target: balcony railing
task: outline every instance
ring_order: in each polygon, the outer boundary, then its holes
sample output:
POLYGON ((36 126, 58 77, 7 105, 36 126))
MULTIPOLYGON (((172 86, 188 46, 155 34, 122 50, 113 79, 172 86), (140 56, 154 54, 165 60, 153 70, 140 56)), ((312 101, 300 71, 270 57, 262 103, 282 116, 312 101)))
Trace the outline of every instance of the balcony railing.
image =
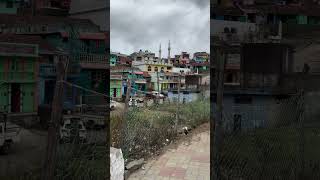
POLYGON ((56 67, 52 64, 41 64, 40 67, 40 76, 56 76, 56 67))
POLYGON ((78 54, 80 55, 75 55, 74 58, 75 61, 81 63, 100 64, 106 64, 107 66, 108 62, 108 55, 94 54, 78 54))
MULTIPOLYGON (((56 66, 53 64, 40 64, 40 68, 39 73, 40 76, 56 76, 56 66)), ((68 66, 68 75, 73 75, 77 74, 79 70, 77 70, 76 66, 68 66)))
POLYGON ((0 81, 9 82, 35 82, 35 79, 34 72, 0 72, 0 81))

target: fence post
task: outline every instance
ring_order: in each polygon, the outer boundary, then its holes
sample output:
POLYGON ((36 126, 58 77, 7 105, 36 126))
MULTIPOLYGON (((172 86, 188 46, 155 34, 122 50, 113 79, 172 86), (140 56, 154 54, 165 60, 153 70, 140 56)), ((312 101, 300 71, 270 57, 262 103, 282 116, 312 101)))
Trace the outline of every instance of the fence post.
POLYGON ((225 60, 226 56, 224 51, 225 47, 219 47, 219 48, 215 50, 215 54, 216 58, 215 57, 217 68, 216 78, 217 88, 217 101, 216 112, 214 122, 214 128, 213 156, 214 170, 213 174, 214 176, 214 180, 220 180, 221 178, 221 171, 220 166, 221 154, 222 134, 222 115, 223 107, 222 103, 223 99, 223 95, 224 75, 224 70, 225 60))

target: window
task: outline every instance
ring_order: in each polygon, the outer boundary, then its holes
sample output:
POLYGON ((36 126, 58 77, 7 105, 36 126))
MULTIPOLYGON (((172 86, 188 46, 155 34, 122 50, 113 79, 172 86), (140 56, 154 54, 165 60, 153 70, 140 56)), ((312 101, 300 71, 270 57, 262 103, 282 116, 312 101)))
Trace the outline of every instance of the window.
POLYGON ((100 41, 96 41, 96 48, 100 48, 100 41))
POLYGON ((17 71, 17 62, 14 60, 12 60, 11 63, 11 70, 15 71, 16 69, 17 71))
POLYGON ((226 82, 228 83, 232 83, 233 81, 233 76, 230 72, 227 76, 226 82))
POLYGON ((148 66, 148 71, 151 71, 151 66, 148 66))
POLYGON ((234 99, 234 103, 239 104, 252 104, 252 97, 248 96, 235 96, 234 99))
POLYGON ((156 67, 155 66, 154 71, 158 72, 158 67, 156 67))
POLYGON ((47 26, 42 26, 42 32, 46 32, 47 30, 47 26))

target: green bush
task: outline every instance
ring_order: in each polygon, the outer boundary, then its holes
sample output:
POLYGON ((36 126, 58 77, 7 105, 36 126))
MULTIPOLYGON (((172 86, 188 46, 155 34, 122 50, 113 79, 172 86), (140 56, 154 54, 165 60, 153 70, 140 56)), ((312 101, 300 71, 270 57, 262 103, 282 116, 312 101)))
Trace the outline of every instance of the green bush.
MULTIPOLYGON (((122 136, 124 137, 124 141, 122 147, 121 146, 125 159, 134 159, 144 157, 154 153, 168 143, 176 138, 175 126, 177 107, 175 103, 153 105, 152 107, 130 109, 124 121, 122 116, 111 116, 111 138, 115 144, 120 145, 122 136), (125 126, 122 125, 125 121, 125 126)), ((195 127, 209 121, 210 117, 210 107, 209 101, 203 100, 196 101, 179 105, 179 119, 178 126, 191 126, 195 127)))

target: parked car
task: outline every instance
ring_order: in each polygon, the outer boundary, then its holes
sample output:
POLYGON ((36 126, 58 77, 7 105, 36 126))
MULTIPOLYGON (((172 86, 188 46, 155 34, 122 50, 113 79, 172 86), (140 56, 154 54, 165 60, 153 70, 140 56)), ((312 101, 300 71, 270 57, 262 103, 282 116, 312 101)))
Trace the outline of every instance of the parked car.
POLYGON ((19 126, 3 121, 1 122, 0 123, 0 149, 2 152, 3 153, 7 154, 9 151, 13 143, 18 143, 20 140, 20 130, 21 130, 19 126))
POLYGON ((130 98, 129 102, 129 106, 137 106, 137 104, 138 104, 136 99, 134 99, 130 98))
POLYGON ((62 143, 69 142, 73 142, 78 137, 79 142, 86 142, 87 140, 87 131, 82 120, 81 121, 81 117, 73 116, 64 116, 64 119, 63 123, 60 128, 60 142, 62 143))
POLYGON ((159 96, 161 98, 165 97, 164 96, 164 95, 156 91, 152 91, 152 95, 158 97, 159 96))

